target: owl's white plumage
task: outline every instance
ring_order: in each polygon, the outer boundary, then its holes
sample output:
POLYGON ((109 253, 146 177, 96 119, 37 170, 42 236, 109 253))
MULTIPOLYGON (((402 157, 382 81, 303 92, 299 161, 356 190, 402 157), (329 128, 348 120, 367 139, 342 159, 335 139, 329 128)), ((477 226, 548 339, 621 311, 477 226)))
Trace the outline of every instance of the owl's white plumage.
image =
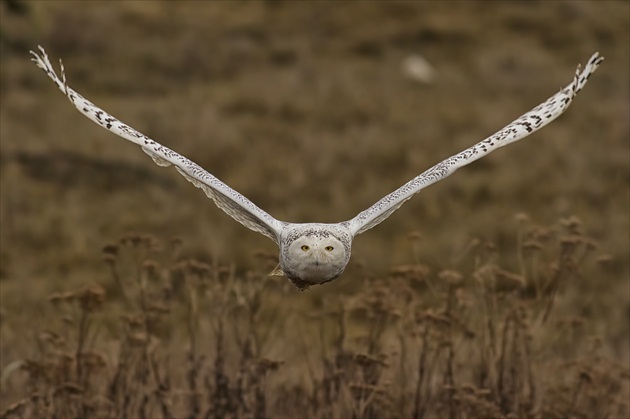
POLYGON ((342 274, 350 258, 352 241, 356 236, 381 223, 410 198, 424 188, 448 176, 458 169, 501 147, 524 138, 554 120, 566 110, 574 98, 603 60, 598 53, 592 55, 582 72, 578 65, 573 82, 546 101, 520 117, 496 133, 471 147, 439 163, 408 182, 350 220, 334 224, 309 223, 299 224, 279 221, 255 205, 251 201, 187 158, 160 144, 110 115, 67 86, 63 65, 60 60, 61 78, 57 76, 44 49, 40 46, 41 55, 31 51, 32 59, 53 81, 79 111, 96 123, 121 137, 138 145, 160 166, 175 166, 177 171, 214 201, 217 206, 245 227, 271 238, 280 248, 278 272, 282 272, 298 288, 305 289, 312 285, 328 282, 342 274))

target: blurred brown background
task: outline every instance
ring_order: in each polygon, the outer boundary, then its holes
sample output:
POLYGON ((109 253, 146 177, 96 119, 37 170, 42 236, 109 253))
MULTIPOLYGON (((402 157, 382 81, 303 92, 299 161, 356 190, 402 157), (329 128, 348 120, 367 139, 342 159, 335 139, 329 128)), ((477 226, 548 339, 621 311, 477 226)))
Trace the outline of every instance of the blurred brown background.
POLYGON ((131 231, 147 232, 166 239, 174 235, 184 237, 186 254, 235 265, 237 272, 264 273, 273 267, 253 255, 255 251, 275 252, 275 244, 232 221, 172 169, 161 169, 136 147, 103 130, 79 114, 29 58, 28 50, 43 45, 54 63, 62 57, 70 86, 124 122, 192 159, 280 220, 334 222, 347 220, 420 172, 496 131, 570 82, 576 66, 598 50, 606 59, 565 115, 528 139, 498 151, 417 195, 383 224, 356 239, 351 266, 343 276, 331 284, 289 296, 301 300, 354 289, 362 275, 384 276, 392 266, 420 259, 434 269, 457 268, 458 256, 473 237, 505 248, 503 266, 515 267, 516 213, 526 213, 534 224, 548 225, 575 214, 603 253, 613 257, 605 283, 594 278, 589 287, 579 290, 586 302, 609 306, 601 324, 615 324, 616 336, 627 336, 629 235, 629 3, 621 1, 495 2, 190 2, 6 2, 1 3, 0 281, 4 316, 15 317, 19 311, 45 313, 39 302, 46 293, 108 276, 101 259, 101 246, 131 231), (410 76, 403 65, 415 54, 424 57, 434 69, 434 78, 424 81, 410 76), (421 234, 413 249, 407 235, 414 230, 421 234))

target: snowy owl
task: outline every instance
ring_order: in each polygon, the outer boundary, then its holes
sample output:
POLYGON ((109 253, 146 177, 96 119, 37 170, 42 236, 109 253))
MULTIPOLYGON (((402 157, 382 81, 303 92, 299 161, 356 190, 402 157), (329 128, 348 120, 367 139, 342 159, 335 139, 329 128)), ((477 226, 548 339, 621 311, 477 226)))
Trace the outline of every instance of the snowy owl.
POLYGON ((448 176, 458 169, 501 147, 526 137, 555 119, 564 112, 603 60, 597 52, 592 55, 582 72, 578 66, 572 82, 546 101, 518 118, 496 133, 467 149, 439 163, 406 183, 351 219, 334 224, 314 223, 293 223, 277 220, 248 199, 190 160, 153 140, 104 111, 86 99, 67 85, 63 64, 60 59, 60 78, 56 73, 44 49, 40 46, 41 55, 31 51, 32 59, 53 81, 79 111, 94 122, 121 137, 138 145, 160 166, 174 165, 179 173, 213 200, 217 206, 242 225, 271 239, 279 246, 279 265, 271 274, 286 276, 298 288, 303 290, 312 285, 326 283, 340 276, 344 270, 350 258, 352 241, 358 235, 376 226, 388 217, 406 201, 424 188, 448 176))

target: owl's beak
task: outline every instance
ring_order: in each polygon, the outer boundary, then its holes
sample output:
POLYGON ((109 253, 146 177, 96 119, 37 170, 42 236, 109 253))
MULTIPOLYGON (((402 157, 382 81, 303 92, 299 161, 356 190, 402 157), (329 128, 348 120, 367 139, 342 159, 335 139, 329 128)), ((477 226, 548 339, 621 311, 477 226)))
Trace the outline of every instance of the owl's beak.
POLYGON ((323 264, 326 258, 324 252, 320 251, 317 251, 314 256, 314 263, 317 267, 318 266, 321 264, 323 264))

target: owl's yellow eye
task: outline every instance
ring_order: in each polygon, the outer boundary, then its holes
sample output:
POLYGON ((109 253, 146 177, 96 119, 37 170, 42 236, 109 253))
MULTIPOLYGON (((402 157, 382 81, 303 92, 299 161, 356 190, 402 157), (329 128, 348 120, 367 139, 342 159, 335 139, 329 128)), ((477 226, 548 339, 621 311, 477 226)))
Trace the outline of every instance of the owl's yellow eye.
POLYGON ((310 249, 309 246, 305 245, 302 245, 301 248, 301 250, 306 251, 308 251, 310 249))
POLYGON ((329 252, 333 250, 334 249, 333 246, 327 246, 326 245, 325 250, 329 252))

